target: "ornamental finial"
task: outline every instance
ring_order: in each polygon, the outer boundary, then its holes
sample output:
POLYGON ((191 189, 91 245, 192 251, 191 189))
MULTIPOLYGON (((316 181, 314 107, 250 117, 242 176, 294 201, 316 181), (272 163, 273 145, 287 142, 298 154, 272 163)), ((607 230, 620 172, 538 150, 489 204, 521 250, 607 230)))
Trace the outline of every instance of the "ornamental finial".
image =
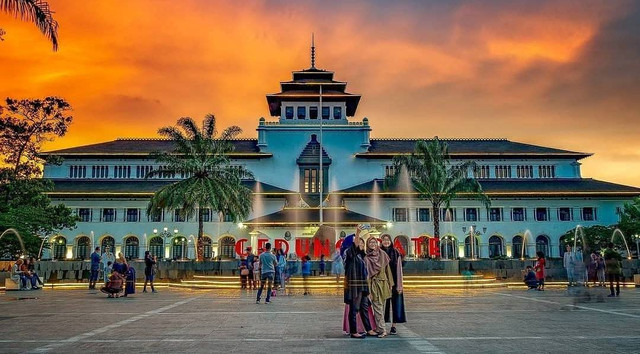
POLYGON ((315 50, 314 37, 314 33, 312 33, 311 53, 311 68, 315 68, 315 50))

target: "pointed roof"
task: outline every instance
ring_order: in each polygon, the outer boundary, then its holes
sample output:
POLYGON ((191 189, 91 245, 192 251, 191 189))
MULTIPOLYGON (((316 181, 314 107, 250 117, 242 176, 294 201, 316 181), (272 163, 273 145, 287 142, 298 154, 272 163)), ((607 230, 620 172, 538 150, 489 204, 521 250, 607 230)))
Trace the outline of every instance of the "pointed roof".
MULTIPOLYGON (((296 161, 297 164, 300 165, 319 164, 319 153, 320 145, 315 134, 312 134, 309 143, 305 147, 301 153, 296 161)), ((322 149, 322 162, 324 166, 330 165, 332 161, 323 147, 322 149)))

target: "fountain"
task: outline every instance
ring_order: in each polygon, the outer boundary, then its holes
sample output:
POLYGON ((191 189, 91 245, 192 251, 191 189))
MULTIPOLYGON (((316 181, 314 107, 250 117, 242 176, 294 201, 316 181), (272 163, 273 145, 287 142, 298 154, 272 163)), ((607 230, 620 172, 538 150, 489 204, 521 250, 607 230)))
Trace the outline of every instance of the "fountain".
POLYGON ((16 229, 10 228, 1 233, 0 236, 0 241, 6 234, 11 233, 13 233, 18 239, 20 243, 22 251, 22 255, 26 255, 27 253, 26 249, 23 242, 22 238, 16 229))
POLYGON ((411 210, 415 210, 415 207, 412 192, 413 194, 413 186, 409 172, 405 166, 403 165, 400 170, 399 175, 399 191, 403 193, 407 193, 407 210, 408 208, 407 222, 409 223, 410 233, 411 237, 416 237, 415 226, 415 220, 412 221, 411 215, 411 210))
POLYGON ((573 251, 575 252, 577 249, 578 231, 580 231, 581 240, 582 240, 583 249, 586 249, 586 245, 587 245, 583 227, 581 225, 577 225, 574 231, 574 242, 573 251))
POLYGON ((616 228, 613 232, 611 239, 611 241, 613 244, 616 234, 619 234, 622 239, 623 239, 627 252, 627 258, 630 259, 631 259, 631 254, 628 244, 624 235, 620 229, 616 228))
POLYGON ((523 234, 523 241, 522 243, 521 258, 519 259, 524 260, 525 258, 525 254, 527 254, 527 245, 528 247, 527 240, 527 235, 529 240, 530 239, 532 238, 532 233, 527 228, 523 234))

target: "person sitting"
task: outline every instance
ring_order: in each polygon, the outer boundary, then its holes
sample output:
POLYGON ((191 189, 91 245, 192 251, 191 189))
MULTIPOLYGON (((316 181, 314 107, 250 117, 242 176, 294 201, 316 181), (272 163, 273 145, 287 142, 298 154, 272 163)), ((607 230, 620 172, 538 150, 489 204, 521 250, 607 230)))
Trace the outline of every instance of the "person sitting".
POLYGON ((37 290, 41 289, 37 286, 37 278, 29 269, 28 261, 24 260, 26 261, 23 261, 20 267, 24 281, 24 285, 23 290, 29 290, 29 286, 30 284, 30 289, 35 290, 37 290))
POLYGON ((531 266, 527 266, 525 272, 524 277, 524 281, 526 285, 527 285, 529 290, 538 288, 538 282, 536 278, 536 275, 531 266))
POLYGON ((33 274, 33 278, 34 276, 38 285, 39 283, 42 287, 44 284, 38 275, 35 269, 36 265, 36 260, 34 257, 30 257, 29 260, 28 267, 29 271, 33 274))
POLYGON ((125 278, 121 274, 114 270, 111 274, 108 281, 105 286, 100 289, 102 292, 108 294, 108 298, 119 297, 119 293, 121 293, 123 289, 123 286, 125 278))
POLYGON ((22 259, 18 259, 11 269, 11 280, 17 284, 19 286, 20 290, 27 290, 26 285, 26 279, 25 279, 22 271, 21 268, 23 264, 23 260, 22 259))

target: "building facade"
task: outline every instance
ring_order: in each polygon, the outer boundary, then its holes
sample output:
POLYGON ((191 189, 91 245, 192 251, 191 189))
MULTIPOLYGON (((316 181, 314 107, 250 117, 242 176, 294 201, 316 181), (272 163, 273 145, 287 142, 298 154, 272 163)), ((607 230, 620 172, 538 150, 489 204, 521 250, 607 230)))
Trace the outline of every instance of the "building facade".
MULTIPOLYGON (((312 63, 311 68, 293 72, 293 80, 281 82, 281 92, 266 95, 271 119, 259 118, 256 139, 233 140, 235 150, 231 155, 232 164, 246 166, 256 177, 243 182, 254 191, 253 212, 244 222, 237 224, 224 215, 205 211, 204 257, 234 258, 250 244, 254 249, 269 241, 291 253, 317 255, 330 252, 345 234, 351 234, 358 223, 371 223, 379 232, 391 234, 409 256, 439 256, 446 259, 532 256, 538 249, 553 257, 561 257, 561 236, 578 225, 609 225, 617 223, 623 203, 640 194, 640 189, 581 177, 580 162, 591 154, 514 142, 504 139, 440 139, 448 143, 452 163, 474 160, 478 167, 468 173, 478 179, 492 203, 489 209, 476 200, 463 197, 454 201, 448 210, 435 210, 410 189, 387 190, 383 182, 386 176, 393 173, 392 156, 411 153, 417 139, 375 139, 370 136, 372 128, 367 118, 354 120, 360 96, 346 92, 347 83, 334 80, 334 72, 317 69, 312 63), (433 215, 436 211, 441 214, 439 250, 422 247, 433 234, 433 215), (319 224, 331 226, 331 234, 316 237, 319 224)), ((56 186, 49 196, 57 203, 63 203, 75 210, 81 221, 76 229, 49 236, 51 247, 50 257, 58 259, 87 259, 95 246, 109 246, 131 258, 141 258, 147 249, 160 257, 177 259, 194 258, 197 229, 197 219, 184 220, 178 211, 166 209, 161 217, 149 217, 145 212, 149 197, 160 187, 189 176, 168 174, 145 180, 148 171, 163 168, 148 156, 154 150, 172 150, 172 141, 160 139, 118 139, 112 141, 47 152, 64 158, 62 165, 45 165, 44 178, 52 180, 56 186)))

